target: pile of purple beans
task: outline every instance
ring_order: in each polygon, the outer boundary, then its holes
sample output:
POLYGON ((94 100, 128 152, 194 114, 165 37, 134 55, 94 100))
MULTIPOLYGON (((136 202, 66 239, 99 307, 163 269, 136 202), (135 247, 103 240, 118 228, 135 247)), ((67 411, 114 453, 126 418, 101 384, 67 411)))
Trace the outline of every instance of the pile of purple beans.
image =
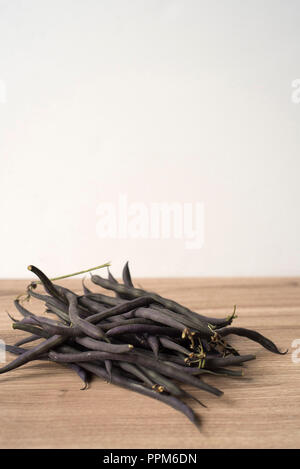
POLYGON ((127 262, 123 270, 123 282, 119 283, 108 270, 108 279, 92 274, 91 279, 94 284, 115 293, 114 297, 103 292, 93 292, 83 283, 83 294, 77 294, 68 289, 53 283, 38 267, 28 266, 30 270, 38 277, 45 290, 45 294, 37 293, 37 282, 31 282, 27 289, 27 298, 34 297, 44 302, 47 315, 42 316, 31 313, 18 298, 14 304, 22 317, 19 321, 11 316, 14 329, 26 331, 29 335, 11 346, 7 345, 6 350, 18 356, 14 360, 1 368, 0 373, 5 373, 33 360, 44 360, 58 362, 73 369, 81 378, 86 389, 93 374, 109 382, 160 401, 183 413, 193 423, 199 427, 200 418, 186 402, 193 399, 203 406, 205 405, 183 388, 182 383, 221 397, 222 391, 204 381, 203 376, 208 375, 236 377, 243 375, 242 364, 247 361, 255 359, 255 355, 242 355, 224 339, 228 336, 235 335, 245 337, 258 343, 271 352, 282 354, 273 342, 256 331, 230 326, 235 316, 235 307, 232 314, 225 318, 206 317, 158 294, 134 287, 127 262), (36 341, 38 345, 31 346, 36 341))

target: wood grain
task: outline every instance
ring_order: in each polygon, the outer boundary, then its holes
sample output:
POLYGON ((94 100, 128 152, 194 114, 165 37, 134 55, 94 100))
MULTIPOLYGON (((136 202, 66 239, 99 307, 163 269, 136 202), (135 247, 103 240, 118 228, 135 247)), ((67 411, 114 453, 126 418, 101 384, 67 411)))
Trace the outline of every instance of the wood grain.
MULTIPOLYGON (((238 317, 235 324, 242 327, 255 328, 272 339, 282 349, 289 348, 290 352, 284 356, 273 355, 256 344, 241 338, 232 338, 231 343, 246 353, 255 352, 258 358, 246 365, 246 377, 239 379, 208 377, 207 381, 220 387, 225 393, 223 397, 218 398, 190 388, 186 388, 207 404, 208 409, 204 409, 191 402, 191 406, 202 416, 202 432, 198 432, 183 415, 158 402, 95 379, 87 391, 80 391, 81 384, 77 376, 67 369, 57 364, 37 362, 26 365, 8 374, 0 376, 0 448, 240 448, 300 448, 300 365, 292 362, 292 341, 300 338, 300 278, 243 279, 140 279, 136 283, 180 302, 197 311, 216 316, 222 316, 232 311, 233 304, 237 304, 238 317)), ((23 280, 0 280, 0 337, 11 345, 25 334, 20 331, 13 331, 5 311, 15 313, 12 301, 24 289, 27 282, 23 280)), ((81 286, 79 279, 66 281, 62 284, 79 291, 81 286)), ((34 300, 31 306, 34 311, 42 313, 43 309, 40 303, 34 300)))

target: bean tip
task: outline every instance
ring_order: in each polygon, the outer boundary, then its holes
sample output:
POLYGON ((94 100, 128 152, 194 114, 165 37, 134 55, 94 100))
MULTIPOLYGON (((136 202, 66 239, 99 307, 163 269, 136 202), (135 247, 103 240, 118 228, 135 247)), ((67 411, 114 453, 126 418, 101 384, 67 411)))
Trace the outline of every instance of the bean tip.
POLYGON ((30 265, 26 268, 30 271, 32 270, 32 265, 30 265))

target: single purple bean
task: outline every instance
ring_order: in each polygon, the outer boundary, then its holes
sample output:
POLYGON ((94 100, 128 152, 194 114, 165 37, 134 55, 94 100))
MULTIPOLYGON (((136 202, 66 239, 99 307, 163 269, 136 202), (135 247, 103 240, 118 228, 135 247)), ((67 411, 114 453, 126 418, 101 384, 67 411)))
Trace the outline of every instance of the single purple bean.
POLYGON ((31 266, 28 266, 28 270, 32 271, 39 278, 45 289, 47 293, 48 293, 55 298, 56 298, 64 303, 66 303, 66 299, 64 295, 62 295, 58 288, 54 285, 50 279, 39 269, 33 265, 29 265, 31 266))
POLYGON ((205 367, 213 369, 222 367, 239 365, 247 361, 253 360, 257 358, 255 355, 250 354, 248 355, 244 355, 228 357, 220 358, 212 358, 206 357, 205 360, 205 367))
POLYGON ((125 287, 126 286, 132 288, 130 287, 134 287, 131 277, 130 270, 129 271, 128 261, 127 261, 123 269, 122 276, 125 287))
POLYGON ((16 308, 20 313, 23 317, 28 317, 33 315, 33 313, 28 310, 21 305, 18 299, 17 299, 13 301, 16 308))
POLYGON ((38 335, 33 334, 28 337, 22 339, 15 343, 14 346, 18 347, 26 344, 40 339, 40 336, 38 335))
POLYGON ((109 382, 111 382, 112 374, 112 361, 110 360, 104 360, 105 368, 109 378, 109 382))
POLYGON ((156 358, 158 358, 159 350, 159 342, 158 338, 154 335, 151 335, 147 336, 147 341, 154 354, 156 358))
POLYGON ((62 343, 64 339, 60 336, 55 335, 41 343, 29 350, 28 350, 11 362, 1 368, 0 369, 0 374, 10 371, 17 368, 26 363, 38 357, 52 348, 56 347, 62 343))
POLYGON ((253 330, 243 328, 233 327, 228 327, 226 328, 218 329, 217 332, 218 335, 223 338, 231 334, 240 336, 245 337, 258 343, 268 350, 274 353, 281 354, 286 354, 288 351, 281 352, 273 342, 261 334, 253 330))
POLYGON ((76 295, 70 292, 65 293, 67 299, 69 303, 69 315, 71 322, 75 325, 87 335, 93 338, 100 339, 108 340, 105 335, 105 333, 101 330, 100 326, 96 326, 92 324, 86 320, 80 318, 79 313, 80 315, 80 310, 78 310, 78 306, 77 299, 76 295))
POLYGON ((146 384, 145 385, 150 387, 151 389, 154 388, 156 383, 150 379, 149 378, 139 367, 130 363, 119 361, 121 362, 117 362, 119 367, 124 370, 140 379, 142 383, 146 384))
POLYGON ((95 350, 102 351, 117 353, 124 353, 129 352, 129 351, 134 349, 133 345, 129 344, 114 344, 108 343, 101 341, 96 340, 89 337, 76 337, 75 342, 89 349, 95 350))
MULTIPOLYGON (((136 309, 135 314, 136 317, 140 317, 153 320, 154 321, 171 327, 179 330, 182 332, 186 329, 185 325, 184 325, 180 323, 176 320, 165 315, 162 312, 155 310, 147 308, 139 307, 141 308, 136 309)), ((210 336, 211 335, 211 331, 209 331, 210 336)))
POLYGON ((159 340, 163 347, 164 347, 167 349, 174 350, 188 356, 192 353, 184 347, 171 340, 166 337, 159 337, 159 340))

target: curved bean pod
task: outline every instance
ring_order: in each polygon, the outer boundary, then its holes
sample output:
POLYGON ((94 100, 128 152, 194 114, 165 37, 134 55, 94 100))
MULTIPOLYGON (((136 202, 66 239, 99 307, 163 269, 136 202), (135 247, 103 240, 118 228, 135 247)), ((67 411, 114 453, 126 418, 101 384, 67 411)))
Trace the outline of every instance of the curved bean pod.
POLYGON ((67 292, 66 297, 69 303, 69 315, 71 322, 75 325, 87 335, 93 338, 100 339, 108 340, 106 337, 105 333, 101 330, 100 326, 96 326, 92 324, 86 320, 80 318, 78 309, 77 304, 77 297, 73 293, 67 292))
POLYGON ((19 347, 22 345, 24 345, 40 339, 40 336, 38 335, 33 334, 28 337, 22 339, 18 341, 14 344, 14 346, 19 347))
POLYGON ((52 282, 41 270, 36 267, 32 265, 28 265, 28 270, 32 271, 39 278, 45 289, 50 295, 56 298, 66 304, 66 300, 59 290, 52 282))
POLYGON ((17 368, 26 363, 38 357, 52 348, 56 347, 62 343, 64 339, 60 336, 55 335, 46 340, 32 349, 28 350, 11 362, 1 368, 0 369, 0 374, 10 371, 17 368))
POLYGON ((147 341, 155 356, 157 359, 159 352, 159 339, 154 335, 151 335, 147 336, 147 341))
POLYGON ((215 369, 213 368, 218 368, 222 367, 239 365, 247 361, 253 360, 256 359, 256 356, 252 354, 251 354, 246 355, 234 356, 229 357, 219 358, 214 358, 206 357, 205 360, 205 367, 215 369))
POLYGON ((16 308, 20 313, 23 317, 29 317, 33 315, 33 313, 28 310, 21 305, 18 299, 17 299, 13 301, 16 308))
POLYGON ((138 298, 134 300, 124 302, 121 304, 116 305, 111 308, 107 309, 104 311, 97 312, 86 319, 87 321, 92 323, 96 323, 104 319, 109 318, 113 316, 129 312, 135 309, 140 306, 144 306, 148 304, 152 299, 148 297, 141 297, 143 298, 138 298))
POLYGON ((231 334, 240 336, 245 337, 249 339, 258 343, 268 350, 274 353, 278 354, 282 354, 282 355, 287 353, 287 351, 281 352, 277 347, 272 341, 261 334, 253 330, 243 328, 235 327, 230 327, 226 328, 217 330, 217 334, 221 337, 225 337, 231 334))
POLYGON ((125 287, 126 286, 131 288, 131 287, 135 288, 134 287, 131 276, 128 264, 128 261, 127 261, 123 269, 122 276, 125 287))

